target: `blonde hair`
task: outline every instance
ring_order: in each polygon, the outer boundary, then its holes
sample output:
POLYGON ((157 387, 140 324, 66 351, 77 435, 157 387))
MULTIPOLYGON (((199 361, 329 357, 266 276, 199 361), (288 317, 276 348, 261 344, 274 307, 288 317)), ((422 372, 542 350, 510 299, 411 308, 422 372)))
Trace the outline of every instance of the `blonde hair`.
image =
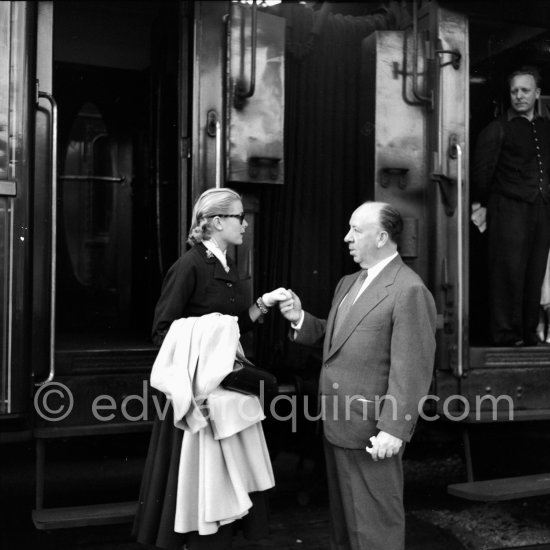
POLYGON ((202 193, 195 203, 192 214, 191 224, 187 242, 192 246, 204 240, 209 240, 212 233, 212 223, 211 218, 216 215, 225 214, 229 213, 231 205, 236 201, 242 201, 241 196, 235 191, 229 188, 212 188, 202 193))

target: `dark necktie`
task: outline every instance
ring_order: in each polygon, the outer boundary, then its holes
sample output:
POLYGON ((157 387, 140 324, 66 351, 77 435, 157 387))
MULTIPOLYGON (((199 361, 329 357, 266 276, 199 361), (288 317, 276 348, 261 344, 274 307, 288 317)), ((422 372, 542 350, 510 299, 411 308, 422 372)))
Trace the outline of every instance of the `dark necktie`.
POLYGON ((352 286, 350 290, 341 303, 337 311, 334 324, 333 337, 337 335, 345 319, 348 315, 363 284, 368 274, 368 269, 363 269, 352 286))

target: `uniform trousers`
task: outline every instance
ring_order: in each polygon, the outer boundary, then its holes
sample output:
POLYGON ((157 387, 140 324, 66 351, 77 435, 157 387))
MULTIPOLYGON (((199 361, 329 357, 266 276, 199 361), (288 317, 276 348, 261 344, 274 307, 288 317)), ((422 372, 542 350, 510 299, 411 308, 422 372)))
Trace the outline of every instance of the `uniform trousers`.
POLYGON ((540 194, 533 204, 509 198, 499 194, 494 194, 489 198, 487 215, 488 227, 488 243, 490 310, 490 329, 493 342, 498 345, 507 345, 520 340, 531 346, 537 342, 536 328, 538 323, 541 292, 550 246, 550 204, 545 204, 540 194))
POLYGON ((325 437, 324 442, 326 460, 330 509, 330 550, 403 550, 405 535, 405 516, 403 502, 403 477, 402 462, 403 446, 397 456, 375 462, 364 449, 346 449, 331 444, 325 437))

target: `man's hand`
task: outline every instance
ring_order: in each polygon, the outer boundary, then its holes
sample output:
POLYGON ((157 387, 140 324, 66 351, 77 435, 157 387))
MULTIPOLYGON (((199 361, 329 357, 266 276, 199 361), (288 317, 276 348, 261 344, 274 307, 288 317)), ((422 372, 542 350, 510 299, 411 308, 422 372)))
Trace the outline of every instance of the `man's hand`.
POLYGON ((284 301, 279 302, 279 308, 281 313, 285 318, 292 323, 297 323, 301 318, 302 313, 302 309, 301 302, 299 298, 292 290, 288 289, 288 293, 290 294, 290 298, 284 301))
POLYGON ((471 220, 478 229, 482 234, 486 229, 486 219, 487 211, 486 207, 482 207, 480 203, 473 203, 471 207, 471 220))
POLYGON ((388 458, 398 454, 403 442, 402 440, 384 431, 380 431, 377 435, 370 438, 372 444, 372 448, 367 446, 365 450, 369 453, 374 461, 381 459, 388 458))

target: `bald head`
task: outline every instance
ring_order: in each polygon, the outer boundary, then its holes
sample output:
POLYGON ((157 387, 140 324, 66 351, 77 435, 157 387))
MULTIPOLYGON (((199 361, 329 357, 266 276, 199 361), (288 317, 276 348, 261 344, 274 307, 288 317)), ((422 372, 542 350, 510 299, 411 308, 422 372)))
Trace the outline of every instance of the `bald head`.
POLYGON ((371 220, 375 218, 383 230, 387 232, 391 241, 396 242, 398 237, 402 231, 403 225, 402 219, 398 210, 388 203, 370 201, 364 203, 357 208, 354 213, 358 215, 362 219, 371 220))
POLYGON ((397 249, 396 238, 402 230, 402 221, 399 212, 389 204, 381 202, 366 202, 359 206, 353 213, 350 219, 350 229, 344 240, 348 244, 351 256, 363 269, 371 267, 380 261, 392 255, 397 249))
POLYGON ((362 204, 353 212, 352 216, 356 215, 362 218, 369 219, 374 217, 378 220, 380 215, 380 211, 386 203, 370 201, 362 204))

